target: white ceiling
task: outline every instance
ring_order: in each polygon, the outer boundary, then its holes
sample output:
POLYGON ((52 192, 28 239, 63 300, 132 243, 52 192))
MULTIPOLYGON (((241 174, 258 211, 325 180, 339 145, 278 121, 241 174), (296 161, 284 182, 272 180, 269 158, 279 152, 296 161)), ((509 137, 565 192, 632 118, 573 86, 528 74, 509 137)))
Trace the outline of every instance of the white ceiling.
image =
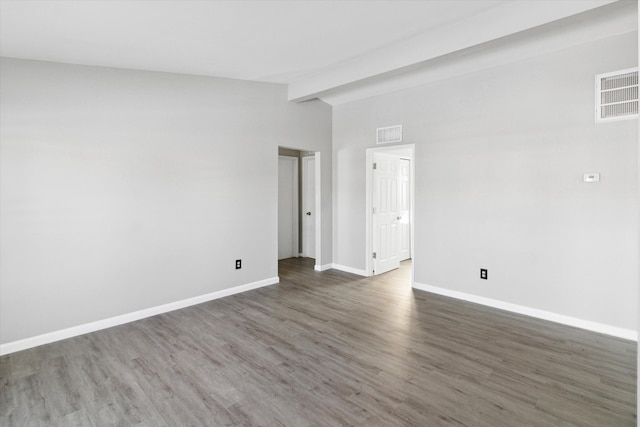
POLYGON ((366 88, 369 82, 380 90, 381 77, 396 77, 404 70, 429 67, 429 62, 496 40, 608 4, 614 0, 542 0, 520 1, 506 0, 424 1, 189 1, 124 1, 0 0, 0 56, 71 63, 214 76, 288 84, 290 100, 301 100, 319 97, 334 104, 372 95, 366 88))

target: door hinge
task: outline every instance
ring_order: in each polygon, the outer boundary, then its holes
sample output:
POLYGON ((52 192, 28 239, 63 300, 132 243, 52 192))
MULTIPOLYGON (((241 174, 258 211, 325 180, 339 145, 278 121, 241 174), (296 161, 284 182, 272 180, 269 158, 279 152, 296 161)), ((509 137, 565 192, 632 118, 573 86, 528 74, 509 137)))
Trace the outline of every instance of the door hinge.
POLYGON ((373 252, 373 259, 376 259, 377 255, 376 252, 373 252))
POLYGON ((374 206, 372 209, 372 213, 375 214, 376 213, 376 209, 374 206))
POLYGON ((375 161, 373 164, 373 169, 376 170, 377 168, 377 164, 375 161))

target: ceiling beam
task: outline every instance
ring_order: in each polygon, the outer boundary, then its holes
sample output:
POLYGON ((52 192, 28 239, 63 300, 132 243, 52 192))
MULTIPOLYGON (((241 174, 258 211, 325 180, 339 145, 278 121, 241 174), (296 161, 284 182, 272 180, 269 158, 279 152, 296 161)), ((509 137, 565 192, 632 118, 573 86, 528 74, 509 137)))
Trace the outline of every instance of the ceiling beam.
POLYGON ((631 2, 622 2, 538 27, 498 40, 493 41, 405 68, 373 77, 326 91, 317 95, 325 102, 334 106, 373 96, 394 92, 509 64, 608 38, 630 34, 637 34, 638 26, 635 5, 631 2))
POLYGON ((299 78, 288 85, 288 100, 298 102, 318 97, 323 93, 364 80, 369 79, 460 51, 583 12, 615 2, 615 0, 575 1, 541 0, 537 1, 507 1, 446 26, 434 28, 417 36, 384 48, 357 57, 351 60, 299 78))

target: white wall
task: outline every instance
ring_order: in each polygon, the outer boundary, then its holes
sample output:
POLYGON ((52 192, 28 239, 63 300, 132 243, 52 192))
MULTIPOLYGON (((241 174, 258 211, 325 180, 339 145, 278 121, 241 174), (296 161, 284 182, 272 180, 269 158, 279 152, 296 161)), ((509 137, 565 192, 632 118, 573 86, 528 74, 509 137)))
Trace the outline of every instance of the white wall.
POLYGON ((638 181, 638 125, 636 120, 595 125, 594 120, 594 74, 637 66, 637 33, 602 40, 531 59, 404 91, 333 107, 334 202, 334 262, 357 269, 365 268, 365 148, 375 147, 375 128, 403 123, 404 143, 415 143, 416 156, 415 245, 414 261, 416 282, 630 330, 637 329, 638 239, 638 181), (587 172, 601 172, 602 183, 584 184, 581 176, 587 172), (480 267, 489 269, 489 281, 479 280, 480 267))
POLYGON ((323 153, 323 207, 328 213, 323 224, 324 259, 331 262, 331 108, 318 100, 297 105, 286 101, 286 86, 224 79, 6 59, 1 61, 0 230, 0 340, 1 344, 277 276, 277 213, 278 145, 306 147, 323 153), (243 259, 242 270, 235 270, 234 259, 243 259))

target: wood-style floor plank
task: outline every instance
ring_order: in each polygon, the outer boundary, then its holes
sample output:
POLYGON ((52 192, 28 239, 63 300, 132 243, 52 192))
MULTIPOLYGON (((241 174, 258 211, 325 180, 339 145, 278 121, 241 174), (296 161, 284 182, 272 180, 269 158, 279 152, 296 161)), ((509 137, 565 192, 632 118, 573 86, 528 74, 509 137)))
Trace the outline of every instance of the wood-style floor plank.
POLYGON ((398 270, 371 279, 335 271, 316 272, 310 259, 292 259, 279 262, 281 283, 109 329, 0 357, 0 426, 104 426, 109 425, 162 426, 383 426, 404 425, 427 426, 636 426, 636 343, 410 289, 408 262, 398 270))

